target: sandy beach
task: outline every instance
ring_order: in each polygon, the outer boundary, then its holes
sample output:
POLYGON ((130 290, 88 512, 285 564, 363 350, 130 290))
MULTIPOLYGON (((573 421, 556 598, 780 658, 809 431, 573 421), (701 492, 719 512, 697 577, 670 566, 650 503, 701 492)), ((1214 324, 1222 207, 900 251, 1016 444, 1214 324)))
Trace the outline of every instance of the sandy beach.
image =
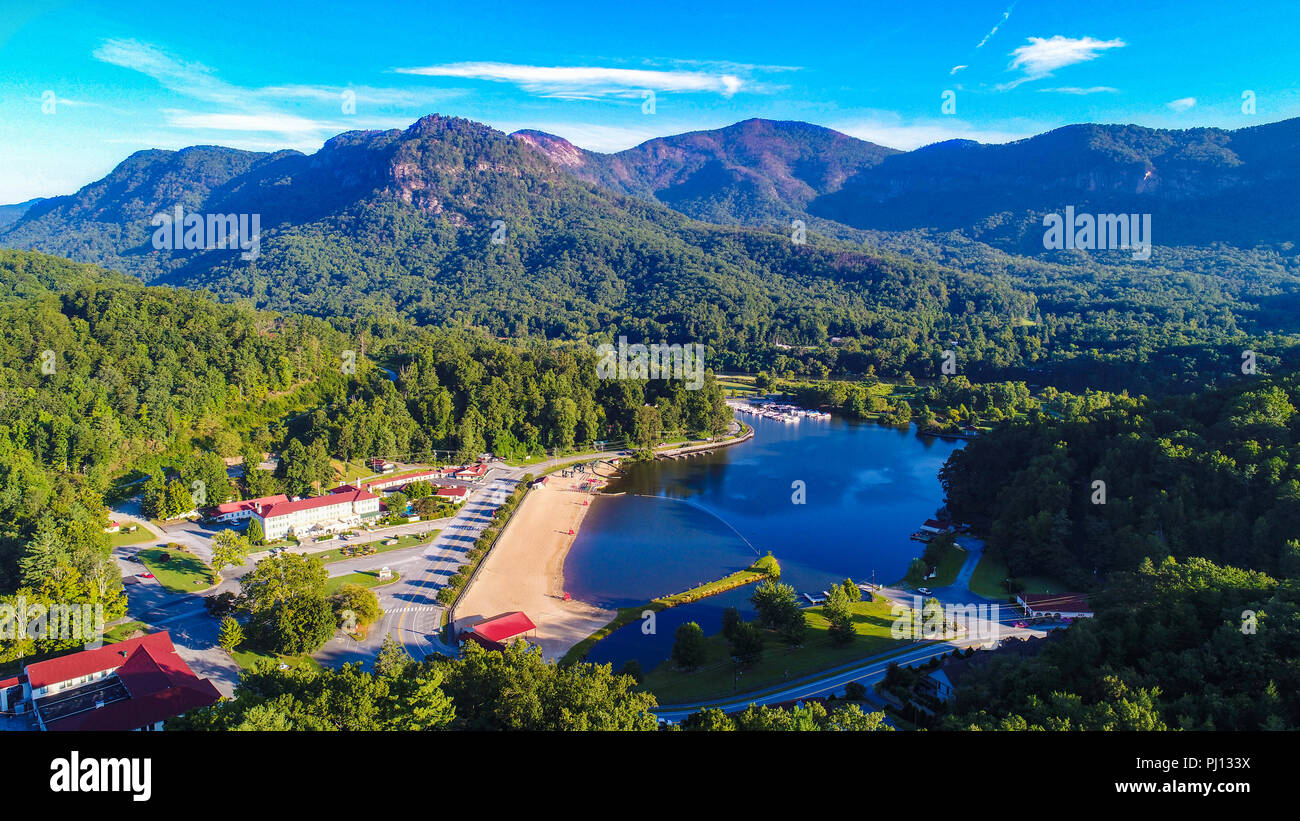
MULTIPOLYGON (((563 477, 554 472, 545 485, 530 492, 512 518, 511 524, 484 562, 475 581, 463 595, 457 609, 457 625, 511 611, 524 611, 538 627, 531 641, 541 647, 546 658, 558 660, 568 649, 610 622, 616 614, 615 610, 598 608, 575 600, 563 601, 564 561, 587 510, 588 493, 577 488, 582 477, 563 477)), ((608 476, 612 471, 604 466, 602 473, 608 476)))

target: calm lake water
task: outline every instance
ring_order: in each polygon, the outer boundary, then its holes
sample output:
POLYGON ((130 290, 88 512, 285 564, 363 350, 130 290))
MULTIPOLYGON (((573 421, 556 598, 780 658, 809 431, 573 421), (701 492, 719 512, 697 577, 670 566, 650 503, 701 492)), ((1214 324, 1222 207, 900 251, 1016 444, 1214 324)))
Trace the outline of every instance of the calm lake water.
MULTIPOLYGON (((607 607, 632 606, 742 569, 770 550, 781 563, 784 582, 815 595, 844 578, 888 583, 900 579, 923 546, 908 537, 943 504, 937 473, 958 442, 919 436, 913 431, 837 419, 789 424, 745 416, 756 429, 753 441, 689 459, 632 464, 610 490, 628 495, 596 497, 565 563, 565 588, 578 599, 607 607), (806 504, 793 503, 795 481, 805 483, 806 504)), ((720 630, 722 609, 733 605, 752 617, 748 601, 752 587, 748 587, 658 613, 655 634, 644 634, 641 623, 628 626, 597 644, 586 660, 619 666, 635 657, 647 671, 669 656, 678 624, 697 621, 707 634, 720 630)))

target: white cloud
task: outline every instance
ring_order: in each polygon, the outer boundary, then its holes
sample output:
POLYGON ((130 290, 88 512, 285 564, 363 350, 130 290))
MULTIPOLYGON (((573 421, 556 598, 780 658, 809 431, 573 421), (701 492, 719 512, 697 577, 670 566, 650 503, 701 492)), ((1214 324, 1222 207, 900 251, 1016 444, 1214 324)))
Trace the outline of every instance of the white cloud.
POLYGON ((1012 82, 998 87, 1003 90, 1013 88, 1022 83, 1048 76, 1056 70, 1072 65, 1093 60, 1106 50, 1123 47, 1127 44, 1122 39, 1100 40, 1092 37, 1070 38, 1057 35, 1050 38, 1030 37, 1028 44, 1015 49, 1011 54, 1014 58, 1008 67, 1009 70, 1021 70, 1024 76, 1012 82))
POLYGON ((1038 127, 1028 128, 1024 130, 1005 130, 994 128, 978 128, 965 122, 947 117, 940 120, 929 119, 906 121, 893 112, 874 112, 861 118, 827 124, 832 128, 843 133, 884 146, 904 150, 910 150, 935 143, 955 139, 973 140, 982 143, 1005 143, 1031 136, 1044 130, 1038 127))
POLYGON ((512 83, 531 93, 549 96, 627 96, 647 90, 670 92, 709 92, 731 97, 747 84, 738 74, 697 71, 614 68, 585 66, 539 66, 489 62, 462 62, 424 67, 395 68, 398 73, 425 76, 450 77, 512 83))
POLYGON ((950 76, 953 75, 969 67, 966 65, 958 65, 953 67, 950 71, 950 76))
POLYGON ((1197 101, 1195 97, 1187 97, 1171 101, 1166 105, 1171 109, 1178 112, 1183 112, 1192 108, 1196 105, 1197 101))
MULTIPOLYGON (((389 106, 426 109, 465 92, 455 89, 411 89, 295 84, 260 87, 242 87, 221 80, 213 70, 199 63, 183 61, 150 44, 130 39, 105 40, 92 54, 98 60, 145 74, 178 96, 220 108, 216 111, 200 112, 176 108, 164 109, 165 126, 188 132, 212 132, 212 139, 237 147, 314 149, 336 133, 359 128, 405 128, 413 118, 377 117, 375 109, 389 106), (331 116, 321 118, 293 113, 285 107, 304 102, 324 106, 331 116), (344 116, 342 107, 344 91, 352 91, 357 114, 344 116), (239 134, 259 134, 263 137, 232 137, 239 134)), ((165 144, 192 144, 197 136, 191 133, 167 140, 165 144)))
POLYGON ((1118 93, 1118 89, 1113 87, 1105 86, 1095 86, 1091 87, 1062 87, 1044 88, 1038 89, 1039 92, 1050 93, 1057 93, 1073 95, 1089 95, 1099 93, 1118 93))
POLYGON ((1006 10, 1001 18, 977 45, 976 49, 983 47, 997 32, 1003 23, 1008 20, 1018 0, 1015 0, 1006 10))

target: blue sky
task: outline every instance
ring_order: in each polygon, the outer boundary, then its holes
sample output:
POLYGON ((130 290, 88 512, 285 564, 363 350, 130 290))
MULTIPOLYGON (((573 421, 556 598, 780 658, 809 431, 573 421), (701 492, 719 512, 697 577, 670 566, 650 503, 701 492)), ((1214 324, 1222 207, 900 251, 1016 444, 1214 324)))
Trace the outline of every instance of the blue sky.
POLYGON ((1055 0, 807 3, 777 2, 538 3, 532 2, 312 3, 224 1, 220 3, 6 1, 0 24, 0 203, 70 192, 102 176, 134 150, 215 143, 257 150, 313 149, 346 129, 399 128, 431 112, 469 117, 501 129, 538 128, 599 151, 621 150, 652 137, 727 124, 750 117, 806 120, 904 150, 954 136, 1001 143, 1074 122, 1129 122, 1156 127, 1242 127, 1300 115, 1299 2, 1287 0, 1231 4, 1207 1, 1062 3, 1055 0), (1243 112, 1243 92, 1254 92, 1254 114, 1243 112), (947 90, 955 110, 943 110, 947 90))

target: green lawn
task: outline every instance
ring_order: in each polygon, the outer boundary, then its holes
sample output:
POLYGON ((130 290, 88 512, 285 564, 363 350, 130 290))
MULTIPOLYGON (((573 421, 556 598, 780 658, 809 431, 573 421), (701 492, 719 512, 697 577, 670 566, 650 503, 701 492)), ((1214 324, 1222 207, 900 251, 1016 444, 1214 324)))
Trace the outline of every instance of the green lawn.
POLYGON ((137 630, 146 633, 150 632, 148 627, 145 623, 137 621, 128 621, 107 629, 104 634, 103 639, 106 644, 113 644, 126 640, 137 630))
POLYGON ((124 529, 117 533, 108 534, 111 547, 118 547, 134 545, 153 541, 157 541, 156 537, 149 531, 143 527, 138 527, 135 532, 128 532, 124 529))
MULTIPOLYGON (((993 599, 1007 599, 1011 596, 1004 582, 1009 572, 1007 567, 1000 557, 991 551, 986 551, 975 569, 969 585, 972 592, 993 599)), ((1071 592, 1070 588, 1054 579, 1043 576, 1022 576, 1015 579, 1025 593, 1048 594, 1071 592)))
POLYGON ((217 581, 210 567, 193 554, 179 547, 171 548, 149 548, 138 551, 137 556, 163 587, 172 592, 194 592, 206 590, 217 581), (163 553, 169 554, 171 560, 163 562, 159 559, 163 553))
POLYGON ((644 605, 619 608, 616 617, 608 624, 570 649, 561 660, 560 665, 581 661, 597 642, 617 630, 640 619, 646 610, 657 612, 682 604, 689 603, 759 581, 770 575, 761 568, 765 558, 745 570, 738 571, 713 582, 709 582, 679 593, 657 598, 644 605))
POLYGON ((941 587, 953 584, 969 554, 966 550, 955 544, 943 552, 936 570, 936 577, 925 584, 933 587, 941 587))
MULTIPOLYGON (((391 545, 386 545, 382 541, 368 543, 377 548, 376 552, 366 555, 373 556, 392 551, 400 550, 409 548, 430 542, 437 537, 439 531, 435 529, 422 539, 415 535, 406 535, 395 537, 397 544, 391 545)), ((362 558, 360 554, 353 556, 345 556, 341 547, 323 552, 310 554, 318 557, 326 564, 353 558, 362 558)), ((357 547, 364 543, 357 542, 357 547)))
POLYGON ((329 578, 326 583, 326 595, 332 595, 345 585, 350 584, 357 584, 366 588, 372 588, 393 583, 399 580, 400 576, 395 570, 390 578, 385 580, 378 579, 379 570, 369 570, 329 578))
POLYGON ((285 663, 293 667, 311 667, 320 668, 320 664, 309 655, 287 656, 250 649, 237 649, 230 653, 233 660, 244 670, 251 670, 258 661, 268 661, 274 664, 285 663))
POLYGON ((808 632, 803 648, 792 648, 784 644, 774 633, 768 634, 762 658, 753 665, 742 667, 737 681, 727 642, 720 633, 707 637, 707 660, 699 669, 689 672, 674 670, 669 660, 648 672, 641 687, 655 694, 661 704, 686 703, 712 699, 775 685, 862 658, 897 649, 900 653, 914 642, 906 639, 893 639, 890 634, 894 619, 891 615, 892 604, 886 599, 878 598, 872 602, 860 602, 853 605, 854 625, 858 637, 847 646, 837 646, 830 640, 827 622, 820 607, 807 609, 808 632))

